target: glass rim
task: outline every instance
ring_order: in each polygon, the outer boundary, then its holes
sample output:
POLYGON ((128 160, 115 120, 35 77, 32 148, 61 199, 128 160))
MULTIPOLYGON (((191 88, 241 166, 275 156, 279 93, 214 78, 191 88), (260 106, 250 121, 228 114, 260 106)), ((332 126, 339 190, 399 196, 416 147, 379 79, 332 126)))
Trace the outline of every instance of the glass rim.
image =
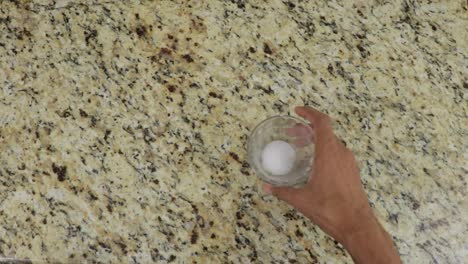
POLYGON ((273 115, 275 116, 271 116, 265 119, 256 125, 253 130, 249 133, 249 137, 248 141, 249 143, 253 135, 257 129, 269 121, 273 119, 279 118, 290 119, 298 122, 305 125, 312 134, 313 132, 313 130, 311 126, 310 128, 310 124, 305 121, 304 120, 297 117, 292 116, 288 115, 273 115))

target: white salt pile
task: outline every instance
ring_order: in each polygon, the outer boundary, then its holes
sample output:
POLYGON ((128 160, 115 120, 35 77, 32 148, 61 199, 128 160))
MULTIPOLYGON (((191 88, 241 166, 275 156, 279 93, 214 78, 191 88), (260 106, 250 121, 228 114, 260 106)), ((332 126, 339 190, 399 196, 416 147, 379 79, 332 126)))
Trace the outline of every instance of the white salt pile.
POLYGON ((262 165, 265 170, 274 175, 284 175, 289 173, 293 168, 296 156, 296 153, 294 149, 291 145, 284 141, 278 140, 273 141, 266 145, 262 152, 262 165))

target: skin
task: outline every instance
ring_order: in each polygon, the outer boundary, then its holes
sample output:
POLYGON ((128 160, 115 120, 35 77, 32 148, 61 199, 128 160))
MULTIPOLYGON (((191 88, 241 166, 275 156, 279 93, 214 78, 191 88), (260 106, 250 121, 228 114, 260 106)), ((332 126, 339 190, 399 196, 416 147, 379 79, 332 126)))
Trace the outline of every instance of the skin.
POLYGON ((391 238, 378 221, 373 213, 360 180, 359 169, 353 153, 333 134, 331 119, 326 115, 312 108, 306 107, 296 107, 295 111, 300 116, 309 121, 314 131, 315 151, 314 167, 308 183, 300 188, 284 187, 277 187, 264 183, 263 190, 267 193, 271 194, 291 205, 316 224, 329 235, 342 244, 352 257, 355 263, 401 263, 398 253, 391 238))

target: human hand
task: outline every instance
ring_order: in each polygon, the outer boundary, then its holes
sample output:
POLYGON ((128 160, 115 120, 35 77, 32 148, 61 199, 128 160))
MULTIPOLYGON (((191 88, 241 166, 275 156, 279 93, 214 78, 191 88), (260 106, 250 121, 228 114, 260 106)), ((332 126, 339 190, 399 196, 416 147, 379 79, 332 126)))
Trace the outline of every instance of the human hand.
MULTIPOLYGON (((314 132, 315 150, 315 157, 311 174, 308 183, 300 188, 286 187, 277 187, 264 183, 263 190, 288 203, 310 219, 328 234, 344 245, 347 249, 356 252, 350 252, 354 259, 362 263, 374 260, 371 256, 366 256, 369 252, 375 256, 381 256, 382 252, 373 250, 369 250, 363 253, 361 249, 353 247, 353 243, 361 242, 365 243, 373 241, 361 241, 366 237, 378 240, 389 249, 383 253, 389 252, 392 260, 399 259, 391 241, 374 216, 363 188, 361 184, 358 165, 353 154, 333 133, 331 119, 326 115, 314 109, 306 107, 296 107, 295 111, 300 116, 309 121, 314 132)), ((394 261, 388 263, 399 263, 394 261)))

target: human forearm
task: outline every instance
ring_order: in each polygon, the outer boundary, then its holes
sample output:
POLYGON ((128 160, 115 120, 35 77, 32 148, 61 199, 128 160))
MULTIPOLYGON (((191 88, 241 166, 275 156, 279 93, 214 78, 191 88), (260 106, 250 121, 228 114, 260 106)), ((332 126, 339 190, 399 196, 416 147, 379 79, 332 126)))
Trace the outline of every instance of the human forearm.
POLYGON ((376 263, 400 263, 398 253, 390 237, 385 231, 374 216, 361 182, 358 165, 353 154, 334 134, 332 130, 332 123, 330 118, 314 109, 305 107, 298 107, 295 112, 309 121, 314 131, 314 141, 316 146, 315 155, 309 182, 299 188, 264 185, 264 190, 289 203, 320 227, 328 234, 344 245, 357 264, 376 263))
POLYGON ((391 238, 374 216, 369 216, 368 219, 362 219, 362 228, 347 235, 342 243, 352 257, 355 263, 359 264, 376 263, 388 264, 401 263, 400 258, 391 238))

